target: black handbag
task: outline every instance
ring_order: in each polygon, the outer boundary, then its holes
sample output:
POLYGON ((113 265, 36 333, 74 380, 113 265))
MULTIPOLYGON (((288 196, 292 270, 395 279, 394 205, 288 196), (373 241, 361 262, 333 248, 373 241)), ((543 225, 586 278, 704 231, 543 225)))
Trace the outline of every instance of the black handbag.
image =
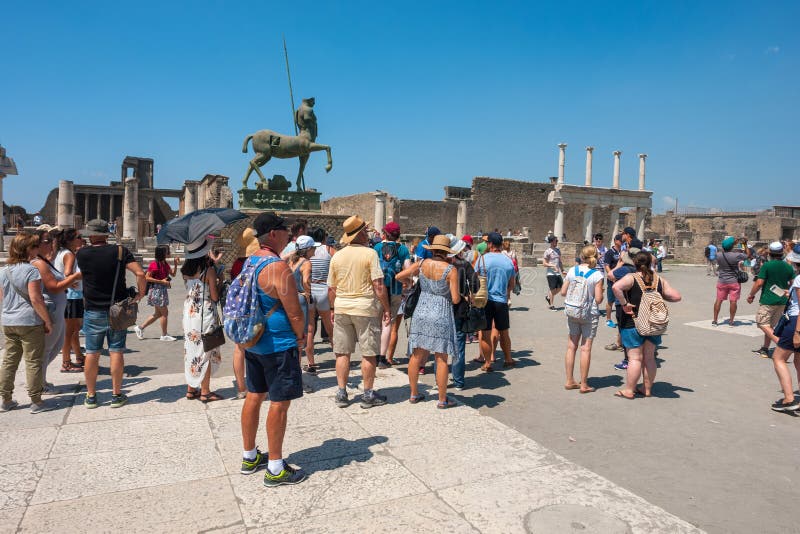
POLYGON ((410 319, 413 315, 419 299, 421 291, 421 287, 418 279, 414 286, 412 292, 408 296, 405 301, 403 308, 403 315, 405 319, 410 319))
MULTIPOLYGON (((224 326, 220 322, 217 313, 217 304, 212 302, 214 316, 216 319, 216 326, 207 332, 200 334, 204 352, 208 352, 219 347, 225 343, 224 326)), ((205 301, 204 296, 206 283, 205 278, 206 271, 203 271, 201 277, 201 281, 203 285, 203 296, 201 306, 201 330, 203 327, 203 317, 205 305, 205 301)))
POLYGON ((474 332, 485 330, 487 326, 487 322, 484 308, 477 308, 470 306, 466 314, 462 320, 460 330, 462 333, 469 334, 476 333, 474 332))
POLYGON ((782 336, 783 332, 788 325, 790 321, 788 314, 788 310, 790 306, 791 302, 791 290, 790 290, 787 301, 787 303, 782 313, 778 322, 774 328, 773 333, 775 336, 780 338, 782 336))
MULTIPOLYGON (((737 264, 736 270, 736 274, 737 282, 740 284, 746 283, 749 279, 749 274, 739 269, 737 264)), ((722 255, 729 267, 732 267, 731 263, 725 255, 725 252, 723 252, 722 255)))

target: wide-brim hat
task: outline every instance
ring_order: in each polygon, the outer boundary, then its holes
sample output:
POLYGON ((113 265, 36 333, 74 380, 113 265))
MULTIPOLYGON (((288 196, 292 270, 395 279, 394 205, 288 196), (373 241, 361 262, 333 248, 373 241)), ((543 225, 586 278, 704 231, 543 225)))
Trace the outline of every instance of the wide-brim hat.
POLYGON ((108 231, 108 224, 106 220, 100 219, 93 219, 86 223, 85 228, 80 231, 80 234, 85 237, 96 236, 107 236, 109 232, 108 231))
POLYGON ((200 258, 207 255, 212 245, 212 240, 206 236, 199 239, 191 243, 185 245, 185 260, 200 258))
POLYGON ((345 220, 343 224, 344 234, 340 240, 342 243, 349 244, 366 226, 365 221, 358 216, 354 215, 345 220))
POLYGON ((457 255, 463 251, 466 247, 467 243, 460 239, 458 239, 454 245, 450 247, 453 251, 452 253, 447 255, 452 257, 457 255))
POLYGON ((450 248, 450 239, 445 235, 439 234, 434 237, 432 243, 428 245, 423 245, 423 248, 430 250, 434 250, 443 251, 449 254, 454 254, 454 250, 450 248))
POLYGON ((250 246, 252 242, 257 241, 257 239, 255 236, 255 229, 248 227, 236 238, 236 244, 239 249, 244 251, 250 246))

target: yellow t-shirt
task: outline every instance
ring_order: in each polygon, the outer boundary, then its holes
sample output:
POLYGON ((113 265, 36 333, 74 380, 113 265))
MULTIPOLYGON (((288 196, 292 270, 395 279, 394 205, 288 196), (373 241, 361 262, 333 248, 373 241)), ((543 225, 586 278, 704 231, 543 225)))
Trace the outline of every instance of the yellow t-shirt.
POLYGON ((380 303, 376 300, 371 280, 383 279, 383 272, 379 264, 377 253, 372 249, 362 245, 351 244, 333 255, 330 262, 327 285, 336 289, 335 313, 371 317, 379 316, 381 311, 380 303))

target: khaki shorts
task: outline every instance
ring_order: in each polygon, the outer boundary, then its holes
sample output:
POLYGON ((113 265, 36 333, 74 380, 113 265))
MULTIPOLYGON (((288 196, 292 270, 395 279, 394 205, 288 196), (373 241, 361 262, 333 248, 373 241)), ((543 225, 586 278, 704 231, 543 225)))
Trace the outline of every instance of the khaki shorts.
POLYGON ((593 316, 593 318, 589 320, 581 320, 570 317, 567 317, 569 333, 570 336, 574 337, 579 335, 584 339, 595 339, 599 321, 597 316, 593 316))
POLYGON ((333 342, 336 354, 351 354, 355 352, 356 343, 358 343, 362 357, 373 357, 380 354, 381 323, 380 317, 368 317, 334 313, 333 342))
POLYGON ((774 328, 783 312, 784 308, 784 305, 759 305, 756 316, 756 322, 758 326, 770 326, 770 328, 774 328))

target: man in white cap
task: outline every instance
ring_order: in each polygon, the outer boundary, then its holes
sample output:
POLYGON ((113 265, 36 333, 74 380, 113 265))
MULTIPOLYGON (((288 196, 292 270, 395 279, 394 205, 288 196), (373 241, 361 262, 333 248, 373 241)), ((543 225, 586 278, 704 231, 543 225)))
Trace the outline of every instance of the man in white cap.
POLYGON ((769 348, 774 336, 773 329, 779 320, 787 301, 786 292, 794 275, 794 270, 791 265, 783 261, 784 246, 778 240, 769 244, 769 259, 761 268, 747 298, 747 303, 752 303, 759 288, 761 292, 758 310, 756 316, 756 322, 758 326, 764 333, 764 340, 761 347, 752 351, 764 358, 769 358, 769 348))
POLYGON ((124 364, 123 353, 125 349, 127 330, 112 330, 109 320, 109 307, 116 301, 121 301, 129 296, 125 281, 125 270, 131 271, 135 275, 137 283, 137 293, 133 299, 137 302, 144 296, 146 285, 145 275, 141 267, 129 250, 120 245, 111 245, 107 243, 108 233, 107 222, 101 219, 95 219, 88 222, 80 235, 89 238, 90 246, 81 248, 76 255, 78 266, 83 274, 84 312, 83 326, 86 349, 84 371, 87 391, 84 404, 88 408, 96 408, 98 404, 96 386, 99 364, 99 358, 105 338, 108 337, 108 343, 112 389, 111 408, 122 407, 127 401, 127 397, 121 392, 124 364))
POLYGON ((350 358, 358 342, 362 358, 361 366, 363 383, 362 408, 369 408, 386 404, 386 397, 373 390, 377 357, 380 353, 381 314, 384 326, 390 324, 391 308, 384 281, 384 276, 375 251, 367 246, 369 240, 366 223, 359 216, 350 216, 343 224, 344 234, 340 241, 347 246, 335 254, 331 259, 327 281, 331 306, 334 310, 333 345, 336 355, 336 366, 338 389, 334 400, 338 407, 347 407, 349 403, 346 387, 350 366, 350 358))

